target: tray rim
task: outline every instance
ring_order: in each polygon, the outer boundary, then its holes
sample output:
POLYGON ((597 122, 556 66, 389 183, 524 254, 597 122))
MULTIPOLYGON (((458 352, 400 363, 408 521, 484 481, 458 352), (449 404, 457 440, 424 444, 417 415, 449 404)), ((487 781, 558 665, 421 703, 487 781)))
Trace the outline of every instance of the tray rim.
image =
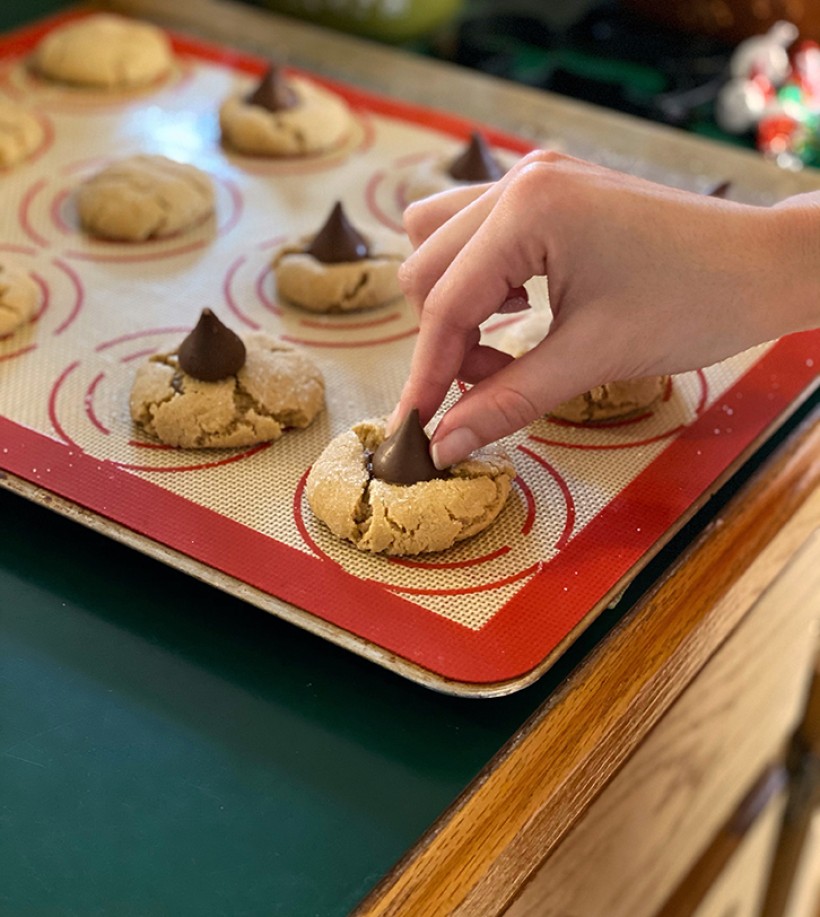
MULTIPOLYGON (((139 532, 12 473, 6 473, 0 485, 57 511, 167 564, 297 625, 425 686, 448 694, 479 697, 501 696, 524 688, 540 677, 566 649, 620 594, 626 586, 766 439, 811 395, 816 384, 809 386, 776 417, 769 424, 701 494, 675 522, 606 593, 536 666, 519 676, 493 682, 460 681, 437 673, 324 619, 313 613, 279 598, 139 532)), ((11 33, 26 43, 35 35, 52 28, 55 22, 73 18, 87 11, 63 12, 11 33)), ((237 68, 240 57, 249 58, 251 53, 214 46, 215 57, 237 68)), ((381 100, 387 106, 395 101, 354 87, 368 106, 381 100)), ((442 113, 448 125, 462 120, 466 126, 473 121, 442 113)), ((430 109, 418 105, 416 115, 423 113, 429 126, 430 109)), ((395 99, 400 107, 412 112, 413 104, 395 99)), ((499 131, 496 139, 507 140, 510 136, 499 131)), ((201 40, 181 38, 200 46, 201 40)))

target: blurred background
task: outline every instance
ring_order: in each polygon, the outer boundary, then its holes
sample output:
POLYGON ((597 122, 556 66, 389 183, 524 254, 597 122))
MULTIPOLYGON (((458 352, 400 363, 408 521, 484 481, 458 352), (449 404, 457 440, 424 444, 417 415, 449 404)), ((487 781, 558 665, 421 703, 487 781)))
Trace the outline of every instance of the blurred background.
MULTIPOLYGON (((501 77, 753 149, 787 169, 819 168, 820 160, 820 0, 244 0, 250 4, 480 70, 501 77)), ((31 18, 64 9, 67 0, 26 0, 31 18)), ((17 5, 0 0, 0 28, 14 25, 17 5)))
POLYGON ((250 0, 259 5, 443 59, 509 79, 733 143, 757 148, 785 168, 817 167, 820 160, 820 0, 250 0), (778 33, 777 22, 791 25, 791 31, 778 33))

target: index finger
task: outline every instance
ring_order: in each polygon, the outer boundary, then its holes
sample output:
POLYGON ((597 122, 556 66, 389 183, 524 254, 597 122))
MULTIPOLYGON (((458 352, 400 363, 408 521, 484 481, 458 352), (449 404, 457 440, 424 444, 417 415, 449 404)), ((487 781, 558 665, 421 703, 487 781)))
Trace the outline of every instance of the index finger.
POLYGON ((442 191, 408 205, 402 216, 403 225, 413 247, 417 248, 441 226, 457 213, 478 198, 493 186, 493 183, 479 183, 442 191))
POLYGON ((509 295, 510 289, 520 286, 534 275, 546 273, 544 239, 532 229, 541 205, 533 201, 528 179, 508 184, 484 220, 463 242, 461 249, 433 286, 424 302, 419 333, 412 359, 409 377, 401 396, 396 416, 402 416, 413 407, 418 407, 423 424, 427 422, 442 402, 464 359, 468 337, 481 322, 496 312, 509 295))

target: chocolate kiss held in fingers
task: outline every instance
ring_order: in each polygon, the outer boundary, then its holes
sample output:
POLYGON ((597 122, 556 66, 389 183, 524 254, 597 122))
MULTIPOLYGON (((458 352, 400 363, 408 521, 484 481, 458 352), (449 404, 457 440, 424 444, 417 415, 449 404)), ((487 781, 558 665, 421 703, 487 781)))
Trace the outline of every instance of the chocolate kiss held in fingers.
POLYGON ((502 177, 504 171, 499 163, 492 155, 482 134, 478 132, 473 132, 467 147, 450 165, 448 172, 451 177, 459 181, 470 182, 476 182, 495 181, 502 177))
POLYGON ((272 112, 282 111, 296 106, 299 102, 298 96, 285 78, 280 67, 274 63, 268 70, 254 91, 247 96, 245 100, 248 104, 258 106, 272 112))
POLYGON ((326 222, 306 248, 306 252, 322 263, 339 263, 361 261, 369 256, 369 246, 363 236, 354 228, 345 215, 341 202, 337 200, 326 222))
POLYGON ((447 477, 446 472, 439 471, 434 465, 429 452, 429 440, 421 424, 418 409, 412 409, 397 430, 377 447, 372 457, 371 464, 373 476, 387 483, 408 485, 447 477))
POLYGON ((178 350, 178 359, 180 368, 189 375, 197 379, 210 382, 218 381, 236 373, 245 364, 246 352, 244 343, 234 332, 224 325, 210 309, 206 308, 202 312, 197 325, 183 341, 178 350))

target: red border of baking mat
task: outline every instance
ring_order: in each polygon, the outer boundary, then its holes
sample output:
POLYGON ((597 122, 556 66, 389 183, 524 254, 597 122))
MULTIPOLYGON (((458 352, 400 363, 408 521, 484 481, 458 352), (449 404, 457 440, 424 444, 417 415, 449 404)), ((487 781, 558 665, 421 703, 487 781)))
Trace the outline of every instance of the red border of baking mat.
POLYGON ((526 674, 542 662, 616 584, 714 482, 813 382, 820 362, 820 330, 793 335, 779 341, 701 416, 684 428, 668 447, 550 561, 542 564, 527 584, 480 630, 471 630, 389 592, 385 587, 352 576, 330 561, 305 554, 126 472, 109 462, 99 461, 4 418, 0 418, 0 459, 5 470, 303 609, 447 679, 477 684, 510 680, 526 674), (716 437, 713 430, 724 418, 726 405, 732 406, 733 434, 716 437), (582 567, 584 577, 573 575, 582 567))
MULTIPOLYGON (((356 578, 331 561, 292 548, 132 474, 110 462, 97 460, 63 443, 0 417, 0 465, 8 472, 301 609, 447 680, 477 685, 515 680, 534 670, 629 573, 733 463, 784 414, 814 381, 820 361, 820 330, 791 336, 776 343, 703 414, 679 432, 662 453, 551 559, 536 566, 528 582, 480 630, 469 629, 395 594, 382 584, 356 578), (713 435, 724 419, 726 407, 732 408, 732 434, 713 435)), ((384 97, 311 75, 362 108, 456 136, 466 136, 475 125, 472 121, 384 97)), ((170 34, 176 51, 252 73, 261 73, 267 64, 262 58, 170 34)), ((13 33, 0 41, 0 52, 25 53, 48 29, 83 14, 72 10, 13 33)), ((531 148, 530 143, 482 126, 493 143, 523 152, 531 148)))

